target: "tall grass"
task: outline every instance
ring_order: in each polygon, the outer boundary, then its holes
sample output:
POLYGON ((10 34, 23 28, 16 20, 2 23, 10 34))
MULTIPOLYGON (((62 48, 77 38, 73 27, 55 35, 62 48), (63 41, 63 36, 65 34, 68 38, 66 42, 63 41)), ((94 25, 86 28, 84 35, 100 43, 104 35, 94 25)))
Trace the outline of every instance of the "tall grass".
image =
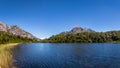
POLYGON ((6 44, 2 45, 4 44, 0 45, 0 68, 16 68, 13 64, 13 58, 11 48, 15 46, 16 45, 18 45, 18 43, 14 43, 10 44, 6 44))

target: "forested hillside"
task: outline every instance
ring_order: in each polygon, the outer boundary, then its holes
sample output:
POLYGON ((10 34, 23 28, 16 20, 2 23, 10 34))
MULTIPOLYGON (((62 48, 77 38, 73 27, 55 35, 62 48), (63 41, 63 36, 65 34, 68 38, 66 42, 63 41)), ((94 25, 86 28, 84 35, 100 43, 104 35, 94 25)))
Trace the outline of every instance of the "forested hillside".
POLYGON ((66 34, 65 33, 51 36, 50 38, 42 40, 42 42, 58 43, 95 43, 100 42, 98 43, 105 42, 120 42, 120 31, 110 31, 108 32, 83 32, 75 34, 72 33, 66 34))
POLYGON ((37 41, 35 39, 31 39, 26 37, 23 37, 11 34, 11 33, 0 31, 0 44, 10 43, 14 43, 27 42, 32 42, 37 41))

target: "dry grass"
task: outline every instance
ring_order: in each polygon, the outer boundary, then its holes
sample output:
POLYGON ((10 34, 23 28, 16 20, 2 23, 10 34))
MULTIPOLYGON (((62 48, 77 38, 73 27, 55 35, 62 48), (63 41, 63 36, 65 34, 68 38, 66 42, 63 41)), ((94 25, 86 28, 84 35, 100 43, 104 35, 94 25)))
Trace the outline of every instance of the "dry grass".
POLYGON ((12 43, 10 44, 4 44, 0 45, 0 68, 15 68, 12 63, 13 63, 13 61, 11 49, 13 47, 16 45, 18 45, 18 43, 12 43))

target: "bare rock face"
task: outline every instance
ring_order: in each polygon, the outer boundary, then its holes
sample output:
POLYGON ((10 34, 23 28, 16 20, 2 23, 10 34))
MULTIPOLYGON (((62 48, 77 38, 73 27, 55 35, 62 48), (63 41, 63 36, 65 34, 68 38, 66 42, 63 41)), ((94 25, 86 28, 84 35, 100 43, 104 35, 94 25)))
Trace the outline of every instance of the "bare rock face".
POLYGON ((7 31, 10 27, 5 24, 1 22, 0 23, 0 31, 4 31, 7 32, 7 31))
POLYGON ((79 27, 74 27, 72 30, 60 33, 61 34, 72 34, 70 33, 75 34, 83 32, 95 32, 95 31, 90 29, 79 27))
POLYGON ((9 30, 8 28, 8 32, 13 34, 18 35, 24 37, 33 38, 31 39, 35 38, 36 38, 36 37, 29 33, 21 29, 19 26, 15 25, 13 26, 11 26, 9 30))
POLYGON ((78 33, 83 32, 84 29, 80 27, 75 27, 69 32, 72 33, 78 33))
POLYGON ((96 32, 90 29, 79 27, 75 27, 69 32, 71 33, 75 33, 73 34, 84 32, 96 32))
POLYGON ((18 26, 17 25, 11 26, 9 26, 1 22, 0 23, 0 31, 3 31, 11 33, 15 35, 22 36, 20 37, 25 37, 33 39, 37 39, 37 38, 28 32, 25 31, 18 26))

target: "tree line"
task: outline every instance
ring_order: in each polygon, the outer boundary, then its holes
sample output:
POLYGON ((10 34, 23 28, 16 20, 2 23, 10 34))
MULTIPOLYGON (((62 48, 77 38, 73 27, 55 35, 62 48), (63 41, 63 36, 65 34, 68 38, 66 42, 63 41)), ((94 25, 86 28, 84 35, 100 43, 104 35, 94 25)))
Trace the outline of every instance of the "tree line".
POLYGON ((32 42, 37 41, 35 39, 31 39, 26 37, 23 37, 11 34, 11 33, 0 31, 0 44, 13 43, 28 42, 32 42))
POLYGON ((83 32, 75 34, 71 33, 65 34, 67 33, 62 34, 54 35, 47 39, 42 40, 41 42, 57 43, 96 43, 111 42, 120 42, 120 31, 111 31, 107 32, 83 32))

